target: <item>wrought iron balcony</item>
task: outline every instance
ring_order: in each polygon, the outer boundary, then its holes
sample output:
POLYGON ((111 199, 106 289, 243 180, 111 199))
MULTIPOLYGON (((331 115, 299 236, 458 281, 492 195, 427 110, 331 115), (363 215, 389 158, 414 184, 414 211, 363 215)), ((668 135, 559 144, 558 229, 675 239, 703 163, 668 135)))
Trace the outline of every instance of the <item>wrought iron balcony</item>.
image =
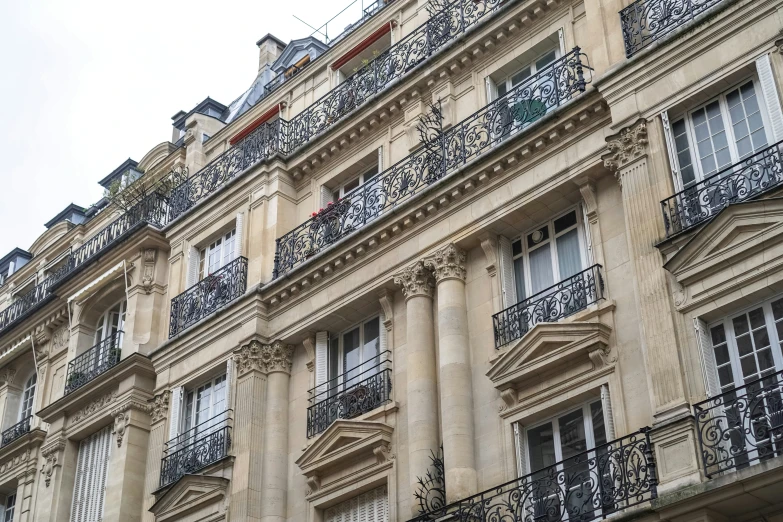
POLYGON ((65 396, 83 386, 116 365, 121 360, 121 347, 123 335, 123 331, 118 331, 97 344, 68 363, 65 388, 65 396))
POLYGON ((2 432, 2 439, 0 442, 0 447, 5 446, 18 439, 24 435, 30 432, 32 416, 29 416, 2 432))
POLYGON ((681 26, 723 0, 637 0, 619 12, 626 53, 629 58, 647 46, 671 33, 681 26))
POLYGON ((555 322, 574 314, 603 299, 603 293, 604 285, 601 273, 601 265, 597 264, 546 289, 494 315, 493 321, 496 349, 524 336, 532 327, 539 323, 550 322, 555 322))
POLYGON ((247 258, 238 257, 171 300, 171 305, 169 338, 173 337, 232 301, 244 294, 247 286, 247 258))
POLYGON ((340 200, 276 240, 274 279, 427 188, 432 184, 493 149, 512 135, 520 132, 552 110, 568 101, 584 91, 589 80, 585 80, 584 71, 591 69, 583 60, 585 56, 578 47, 512 89, 505 96, 494 101, 444 132, 434 131, 435 137, 427 138, 423 147, 384 171, 379 176, 349 192, 340 200))
POLYGON ((657 476, 648 427, 637 432, 576 455, 568 459, 459 501, 420 515, 408 522, 428 522, 438 520, 469 522, 528 522, 539 521, 543 522, 574 521, 587 522, 604 518, 657 497, 657 476))
POLYGON ((307 437, 310 438, 324 431, 337 419, 350 419, 371 411, 390 401, 392 383, 391 352, 387 351, 380 354, 372 361, 356 367, 314 388, 309 391, 309 406, 307 412, 307 437), (367 369, 368 363, 373 365, 367 369))
POLYGON ((710 219, 724 208, 733 203, 749 200, 783 184, 783 161, 782 154, 783 140, 762 150, 737 163, 727 167, 661 202, 667 237, 689 229, 710 219))
POLYGON ((722 472, 745 468, 763 461, 783 454, 783 372, 778 372, 738 387, 694 405, 703 468, 706 476, 711 477, 722 472))
POLYGON ((164 444, 164 456, 161 463, 160 480, 160 488, 173 483, 186 474, 192 474, 228 456, 231 443, 231 430, 232 410, 227 410, 203 422, 170 440, 164 444))

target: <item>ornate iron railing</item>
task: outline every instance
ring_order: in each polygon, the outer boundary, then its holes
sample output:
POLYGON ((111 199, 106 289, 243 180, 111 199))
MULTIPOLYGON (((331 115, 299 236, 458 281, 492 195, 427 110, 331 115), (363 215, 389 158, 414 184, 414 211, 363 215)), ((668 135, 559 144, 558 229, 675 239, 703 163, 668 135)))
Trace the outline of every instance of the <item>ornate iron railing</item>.
POLYGON ((118 331, 97 344, 79 356, 69 363, 66 378, 65 391, 66 395, 86 384, 116 365, 121 360, 121 348, 123 332, 118 331))
POLYGON ((165 443, 164 448, 164 456, 161 463, 160 480, 160 488, 171 484, 186 474, 192 474, 227 456, 231 445, 231 416, 232 410, 227 410, 199 424, 165 443))
POLYGON ((467 522, 491 522, 495 521, 526 522, 590 521, 600 519, 657 497, 657 476, 648 427, 637 432, 602 445, 537 471, 415 518, 410 522, 426 522, 440 519, 467 522))
POLYGON ((783 455, 783 372, 778 372, 738 387, 694 405, 695 414, 703 468, 706 476, 710 477, 725 471, 744 468, 776 456, 783 455))
POLYGON ((324 431, 337 419, 350 419, 371 411, 390 400, 392 383, 391 352, 387 351, 375 357, 372 361, 356 367, 316 387, 309 390, 309 406, 307 412, 307 437, 310 438, 324 431))
POLYGON ((656 41, 663 38, 681 26, 723 0, 637 0, 620 11, 620 17, 626 55, 629 58, 647 46, 656 41))
POLYGON ((430 457, 431 465, 424 476, 417 476, 417 486, 414 492, 414 497, 419 505, 419 514, 423 516, 431 512, 437 512, 446 506, 446 494, 445 471, 443 452, 443 446, 441 445, 436 455, 432 450, 430 457))
POLYGON ((739 162, 727 167, 661 202, 667 237, 688 229, 708 220, 730 204, 751 199, 771 189, 783 185, 783 160, 782 156, 783 140, 754 154, 739 162))
POLYGON ((238 257, 174 298, 173 297, 171 304, 169 338, 173 337, 230 302, 244 294, 247 287, 247 257, 238 257))
POLYGON ((582 310, 603 298, 604 283, 601 273, 601 265, 597 264, 552 286, 494 315, 493 321, 496 350, 516 339, 523 337, 532 327, 539 323, 550 322, 555 322, 582 310))
POLYGON ((386 170, 375 178, 351 191, 338 201, 276 240, 274 278, 287 271, 425 189, 429 186, 485 153, 583 91, 589 81, 583 73, 591 68, 582 60, 585 56, 577 46, 569 53, 520 84, 506 94, 444 132, 434 132, 435 137, 424 142, 424 146, 386 170))
POLYGON ((0 446, 4 446, 18 439, 24 435, 30 432, 32 416, 29 416, 2 432, 2 438, 1 436, 0 446))

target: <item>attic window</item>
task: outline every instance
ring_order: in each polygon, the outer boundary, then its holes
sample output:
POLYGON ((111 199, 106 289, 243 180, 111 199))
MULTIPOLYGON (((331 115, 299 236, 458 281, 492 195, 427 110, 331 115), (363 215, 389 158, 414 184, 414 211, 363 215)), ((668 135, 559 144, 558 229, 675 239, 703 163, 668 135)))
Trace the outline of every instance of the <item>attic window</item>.
POLYGON ((294 64, 285 71, 284 75, 286 79, 287 79, 295 75, 310 62, 310 55, 308 54, 294 64))

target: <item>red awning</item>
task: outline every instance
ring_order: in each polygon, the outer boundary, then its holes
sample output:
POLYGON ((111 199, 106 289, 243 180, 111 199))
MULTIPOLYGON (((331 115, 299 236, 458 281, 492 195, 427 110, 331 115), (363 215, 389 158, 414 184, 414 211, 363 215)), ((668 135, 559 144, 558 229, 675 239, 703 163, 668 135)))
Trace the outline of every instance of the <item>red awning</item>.
POLYGON ((397 23, 394 21, 390 21, 379 28, 338 59, 331 64, 331 69, 335 70, 339 69, 366 49, 383 36, 391 31, 392 27, 397 23))
POLYGON ((229 141, 230 145, 234 145, 241 140, 246 137, 261 125, 266 122, 279 113, 281 108, 279 103, 268 110, 234 136, 229 141))

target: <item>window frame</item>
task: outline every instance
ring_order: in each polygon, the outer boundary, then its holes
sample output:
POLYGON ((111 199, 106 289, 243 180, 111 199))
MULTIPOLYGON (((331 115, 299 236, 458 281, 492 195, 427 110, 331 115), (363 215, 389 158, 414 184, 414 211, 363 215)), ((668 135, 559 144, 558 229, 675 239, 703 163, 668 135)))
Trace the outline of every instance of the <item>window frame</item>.
POLYGON ((329 388, 340 388, 344 383, 346 373, 350 370, 359 368, 360 379, 355 384, 377 373, 380 369, 373 373, 368 372, 369 369, 362 369, 363 366, 374 358, 379 358, 381 351, 381 333, 380 329, 385 327, 381 321, 380 314, 375 314, 350 326, 330 336, 329 339, 327 353, 327 383, 331 383, 329 388), (357 329, 359 330, 360 363, 356 367, 345 369, 344 335, 357 329), (365 326, 375 319, 378 324, 378 335, 376 339, 378 354, 365 360, 364 348, 366 344, 365 339, 365 326), (332 376, 331 369, 332 349, 336 342, 337 357, 338 365, 336 374, 332 376), (337 382, 332 383, 333 379, 337 382))
MULTIPOLYGON (((103 312, 96 323, 95 327, 94 346, 106 340, 111 334, 107 335, 107 333, 110 329, 111 325, 111 314, 115 313, 115 309, 119 306, 118 317, 117 330, 118 332, 123 331, 124 324, 127 314, 127 299, 124 297, 113 304, 103 312)), ((121 338, 118 343, 121 344, 121 338)))
POLYGON ((3 506, 3 522, 13 522, 15 511, 16 498, 17 494, 15 492, 8 495, 3 506))
POLYGON ((199 249, 198 281, 202 280, 226 266, 235 260, 236 238, 236 226, 225 232, 222 232, 205 246, 199 249), (218 257, 219 259, 217 268, 210 272, 209 258, 215 250, 219 250, 218 257))
MULTIPOLYGON (((222 372, 191 386, 183 389, 181 409, 179 423, 178 438, 200 424, 221 414, 229 411, 228 378, 228 372, 222 372), (199 423, 196 423, 198 412, 196 405, 198 398, 198 390, 210 384, 210 394, 209 415, 199 423), (223 383, 223 396, 222 400, 225 406, 222 411, 215 411, 215 385, 223 383), (188 407, 192 404, 192 412, 188 415, 188 407), (188 420, 190 415, 190 426, 188 426, 188 420), (189 397, 192 395, 192 402, 189 397)), ((177 443, 186 444, 186 440, 177 443)), ((210 429, 210 425, 203 429, 210 429)))
POLYGON ((18 422, 21 422, 28 417, 32 416, 35 405, 35 396, 37 388, 37 372, 34 371, 30 377, 26 381, 22 391, 18 415, 18 422))
POLYGON ((553 51, 555 55, 554 59, 546 63, 541 69, 545 68, 555 62, 562 57, 562 51, 560 47, 556 45, 549 48, 547 50, 537 54, 532 60, 496 81, 493 79, 491 74, 487 76, 493 87, 491 90, 491 102, 501 98, 518 85, 537 74, 539 70, 538 62, 553 51), (530 74, 515 84, 511 80, 524 70, 529 70, 530 74), (501 85, 505 88, 504 94, 500 95, 501 85))
POLYGON ((336 188, 331 190, 331 197, 333 204, 345 197, 346 194, 377 178, 381 173, 381 167, 380 162, 378 162, 372 167, 367 169, 358 175, 350 177, 349 179, 339 184, 336 188), (356 185, 346 190, 346 186, 358 181, 356 185))

